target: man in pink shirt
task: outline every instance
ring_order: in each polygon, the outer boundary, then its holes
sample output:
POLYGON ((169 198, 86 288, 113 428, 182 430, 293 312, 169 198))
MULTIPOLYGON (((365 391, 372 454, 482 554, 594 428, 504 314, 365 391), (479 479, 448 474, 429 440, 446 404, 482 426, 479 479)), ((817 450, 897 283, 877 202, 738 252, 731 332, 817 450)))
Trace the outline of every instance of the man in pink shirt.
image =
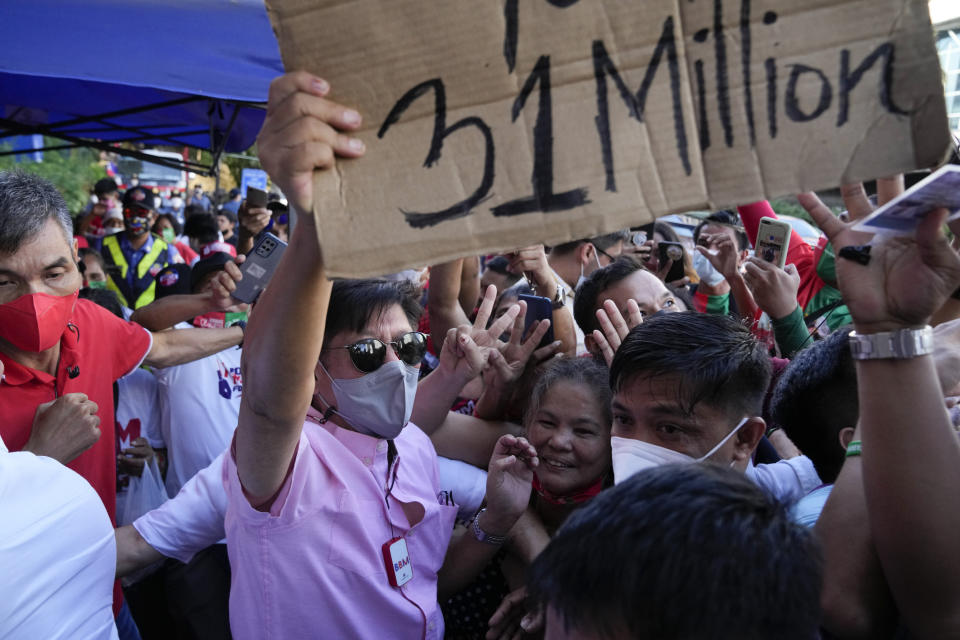
MULTIPOLYGON (((271 86, 267 118, 258 140, 260 161, 300 215, 285 255, 250 319, 243 354, 244 391, 234 443, 222 469, 228 502, 225 527, 233 576, 230 603, 231 628, 235 638, 442 638, 443 624, 437 601, 438 582, 458 582, 487 563, 528 503, 536 452, 524 439, 504 435, 497 444, 488 473, 487 506, 474 520, 471 534, 458 538, 448 557, 457 559, 442 570, 457 507, 440 491, 435 453, 427 436, 410 421, 420 364, 426 349, 426 335, 414 331, 420 310, 409 286, 378 281, 342 281, 334 285, 325 277, 313 211, 313 171, 333 169, 334 156, 360 157, 364 146, 344 133, 358 128, 361 116, 324 98, 330 88, 324 81, 299 71, 276 79, 271 86)), ((451 347, 464 355, 475 347, 468 332, 459 334, 451 347)))

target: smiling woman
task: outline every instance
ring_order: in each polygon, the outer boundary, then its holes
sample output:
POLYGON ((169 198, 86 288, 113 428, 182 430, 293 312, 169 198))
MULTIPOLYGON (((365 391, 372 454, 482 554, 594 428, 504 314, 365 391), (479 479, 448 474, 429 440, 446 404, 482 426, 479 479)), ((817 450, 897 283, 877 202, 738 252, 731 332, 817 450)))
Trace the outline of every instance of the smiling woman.
POLYGON ((535 489, 539 498, 553 504, 576 504, 598 493, 610 469, 611 392, 608 385, 606 369, 591 359, 580 358, 555 362, 544 371, 533 391, 525 419, 528 439, 538 451, 541 463, 536 472, 535 489))
POLYGON ((592 358, 556 359, 543 368, 533 389, 524 420, 528 440, 536 449, 540 462, 534 471, 533 492, 527 512, 512 530, 506 547, 488 565, 475 581, 443 605, 448 638, 512 637, 520 621, 527 569, 567 518, 613 482, 610 439, 611 423, 611 397, 607 369, 592 358), (492 635, 487 635, 489 621, 492 635))

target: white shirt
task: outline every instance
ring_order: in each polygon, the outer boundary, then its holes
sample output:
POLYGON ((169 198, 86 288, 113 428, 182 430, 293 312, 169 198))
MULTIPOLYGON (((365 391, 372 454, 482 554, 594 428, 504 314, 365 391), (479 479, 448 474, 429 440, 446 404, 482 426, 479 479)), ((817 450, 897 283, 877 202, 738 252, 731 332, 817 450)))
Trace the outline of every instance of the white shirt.
POLYGON ((196 553, 226 538, 224 523, 227 507, 227 496, 222 480, 222 470, 225 451, 208 466, 200 471, 187 481, 176 496, 159 507, 138 518, 133 525, 148 544, 163 555, 188 563, 196 553))
MULTIPOLYGON (((168 449, 168 468, 166 486, 168 495, 175 496, 189 479, 206 467, 229 446, 237 424, 243 387, 240 368, 242 350, 238 347, 232 347, 216 354, 185 364, 156 371, 158 384, 161 415, 161 430, 168 449)), ((192 325, 181 324, 177 328, 188 328, 192 325)))
POLYGON ((119 396, 116 413, 118 446, 122 450, 131 446, 132 441, 143 436, 153 448, 161 448, 165 446, 165 442, 160 425, 158 393, 158 384, 156 378, 147 370, 138 368, 128 375, 118 380, 119 396))
POLYGON ((746 470, 746 476, 753 481, 769 496, 788 506, 792 505, 822 484, 812 462, 807 456, 802 455, 770 464, 762 464, 754 466, 751 459, 746 470))
POLYGON ((112 593, 116 564, 116 547, 112 525, 101 500, 87 481, 55 460, 26 452, 0 453, 0 607, 0 638, 32 638, 76 640, 118 638, 112 610, 112 593))
POLYGON ((440 487, 444 496, 444 503, 458 506, 458 521, 469 522, 479 510, 486 496, 486 488, 487 472, 470 464, 461 461, 438 456, 437 461, 440 487))

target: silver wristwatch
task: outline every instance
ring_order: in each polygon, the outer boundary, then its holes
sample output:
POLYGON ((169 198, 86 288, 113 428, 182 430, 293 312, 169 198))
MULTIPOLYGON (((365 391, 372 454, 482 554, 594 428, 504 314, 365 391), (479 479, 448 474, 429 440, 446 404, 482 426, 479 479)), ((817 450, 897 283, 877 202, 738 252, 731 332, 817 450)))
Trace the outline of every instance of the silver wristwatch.
POLYGON ((507 540, 507 536, 501 536, 489 534, 480 528, 478 521, 480 516, 486 511, 486 508, 482 508, 476 515, 473 520, 472 527, 472 531, 475 538, 480 542, 497 546, 502 546, 507 540))
POLYGON ((849 341, 852 357, 856 360, 883 359, 905 359, 932 354, 934 349, 933 338, 933 329, 929 326, 918 329, 901 329, 890 332, 884 332, 866 335, 859 335, 854 331, 849 334, 849 341))

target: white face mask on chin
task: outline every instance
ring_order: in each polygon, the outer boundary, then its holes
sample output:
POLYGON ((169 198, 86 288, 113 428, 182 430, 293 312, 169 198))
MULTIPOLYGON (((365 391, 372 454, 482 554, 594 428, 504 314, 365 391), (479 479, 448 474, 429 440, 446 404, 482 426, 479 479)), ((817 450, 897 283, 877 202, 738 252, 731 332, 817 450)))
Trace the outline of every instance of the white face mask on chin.
POLYGON ((750 417, 744 417, 731 431, 706 454, 698 458, 660 446, 634 439, 612 436, 611 441, 613 469, 615 480, 615 484, 619 484, 636 473, 647 469, 669 464, 691 464, 705 461, 718 451, 726 442, 732 438, 747 421, 750 417))

